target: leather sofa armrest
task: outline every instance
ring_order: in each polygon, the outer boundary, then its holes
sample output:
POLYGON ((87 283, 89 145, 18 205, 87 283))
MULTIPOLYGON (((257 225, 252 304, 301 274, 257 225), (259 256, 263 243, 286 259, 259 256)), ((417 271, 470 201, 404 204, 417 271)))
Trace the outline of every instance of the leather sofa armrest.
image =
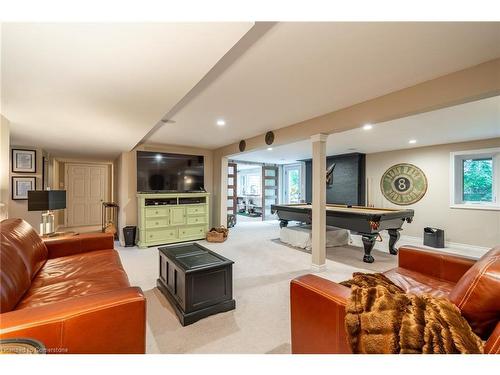
POLYGON ((470 267, 475 264, 476 260, 470 258, 427 250, 423 248, 407 246, 400 246, 398 253, 398 266, 410 270, 417 272, 436 278, 456 283, 470 267))
POLYGON ((108 233, 87 233, 85 234, 78 234, 72 237, 48 239, 44 239, 44 242, 48 249, 48 259, 71 255, 97 250, 114 249, 114 239, 112 234, 108 233))
POLYGON ((484 353, 487 354, 500 354, 500 322, 498 322, 494 330, 486 342, 484 349, 484 353))
POLYGON ((14 310, 0 315, 0 338, 33 338, 44 344, 48 353, 85 353, 89 354, 106 353, 145 353, 146 302, 141 289, 136 287, 131 287, 123 289, 81 297, 30 308, 14 310))
POLYGON ((345 329, 345 307, 350 294, 350 289, 334 282, 312 275, 304 275, 291 281, 290 289, 291 307, 291 329, 292 353, 299 354, 351 353, 347 340, 345 329))

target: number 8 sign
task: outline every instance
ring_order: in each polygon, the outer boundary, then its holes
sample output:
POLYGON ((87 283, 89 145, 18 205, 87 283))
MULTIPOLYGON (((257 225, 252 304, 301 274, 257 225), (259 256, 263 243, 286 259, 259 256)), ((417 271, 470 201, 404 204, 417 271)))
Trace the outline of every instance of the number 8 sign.
POLYGON ((421 169, 411 164, 403 163, 401 164, 397 164, 389 168, 382 176, 380 184, 381 190, 385 198, 391 202, 398 205, 410 205, 419 201, 425 194, 427 190, 427 180, 425 175, 421 169))

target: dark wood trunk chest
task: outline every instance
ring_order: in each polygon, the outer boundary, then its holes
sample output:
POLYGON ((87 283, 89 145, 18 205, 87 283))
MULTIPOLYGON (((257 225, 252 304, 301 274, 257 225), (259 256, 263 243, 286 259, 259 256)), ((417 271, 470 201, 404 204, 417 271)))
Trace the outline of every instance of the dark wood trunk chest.
POLYGON ((232 296, 232 266, 234 262, 196 243, 190 243, 163 247, 159 247, 159 277, 157 281, 158 288, 166 297, 172 305, 180 321, 183 326, 191 324, 203 318, 217 313, 231 310, 235 308, 235 301, 232 296))

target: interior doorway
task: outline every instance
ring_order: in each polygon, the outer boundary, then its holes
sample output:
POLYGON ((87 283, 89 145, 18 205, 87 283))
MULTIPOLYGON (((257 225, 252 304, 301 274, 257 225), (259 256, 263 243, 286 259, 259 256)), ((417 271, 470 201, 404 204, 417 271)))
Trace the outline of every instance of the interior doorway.
POLYGON ((103 202, 109 200, 110 192, 110 179, 108 171, 108 165, 104 164, 93 164, 65 163, 65 185, 67 197, 67 206, 65 214, 65 227, 97 226, 101 224, 101 210, 103 202))
POLYGON ((237 222, 261 221, 263 217, 262 192, 262 164, 258 163, 248 163, 237 161, 231 161, 228 165, 236 165, 236 208, 237 222))
POLYGON ((304 183, 303 178, 303 165, 298 163, 296 164, 289 164, 283 166, 283 203, 287 204, 302 203, 304 200, 303 193, 304 189, 303 187, 304 183))

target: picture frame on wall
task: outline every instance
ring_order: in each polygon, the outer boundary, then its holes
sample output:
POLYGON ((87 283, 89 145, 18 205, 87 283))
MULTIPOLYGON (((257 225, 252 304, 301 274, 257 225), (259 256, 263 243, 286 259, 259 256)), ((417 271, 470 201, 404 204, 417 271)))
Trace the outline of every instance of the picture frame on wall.
POLYGON ((28 200, 28 190, 36 190, 36 177, 13 176, 12 179, 12 200, 28 200))
POLYGON ((12 173, 36 173, 36 150, 12 149, 12 173))

